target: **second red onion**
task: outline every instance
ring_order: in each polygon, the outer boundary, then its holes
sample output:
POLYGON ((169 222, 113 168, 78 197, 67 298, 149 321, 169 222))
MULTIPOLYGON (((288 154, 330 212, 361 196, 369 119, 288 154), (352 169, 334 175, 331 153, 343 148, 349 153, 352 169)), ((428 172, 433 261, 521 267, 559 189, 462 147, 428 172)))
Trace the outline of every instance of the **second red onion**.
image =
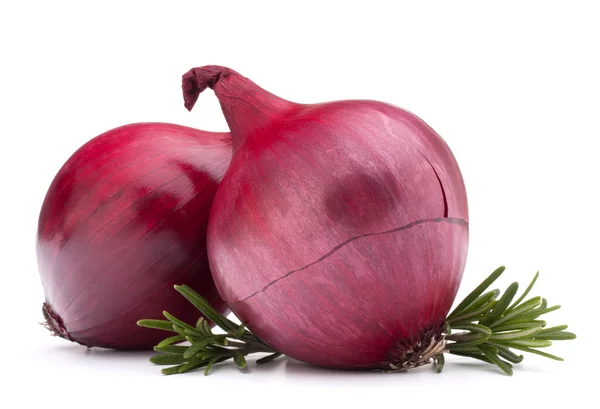
POLYGON ((135 323, 142 318, 161 319, 165 309, 195 323, 199 316, 197 310, 171 291, 175 283, 192 285, 222 313, 229 310, 218 294, 211 276, 206 251, 206 231, 210 209, 219 183, 231 159, 231 140, 229 134, 208 132, 172 124, 160 123, 140 123, 115 128, 87 142, 68 159, 55 177, 47 193, 40 213, 37 246, 39 269, 46 300, 43 309, 47 327, 56 335, 84 345, 121 349, 150 349, 162 339, 164 332, 140 327, 135 323))

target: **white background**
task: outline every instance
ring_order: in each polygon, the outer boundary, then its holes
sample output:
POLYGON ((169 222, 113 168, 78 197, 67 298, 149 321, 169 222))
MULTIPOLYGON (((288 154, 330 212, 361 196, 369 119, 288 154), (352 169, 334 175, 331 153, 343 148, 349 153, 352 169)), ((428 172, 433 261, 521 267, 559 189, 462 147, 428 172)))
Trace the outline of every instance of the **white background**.
POLYGON ((215 0, 188 2, 2 2, 0 8, 0 88, 1 243, 2 373, 1 407, 127 407, 202 405, 265 407, 311 406, 362 407, 369 405, 436 407, 470 403, 488 407, 561 404, 591 396, 599 333, 593 301, 597 299, 599 266, 599 224, 600 12, 595 1, 510 1, 396 2, 366 1, 236 2, 215 0), (213 93, 204 92, 192 114, 183 109, 179 78, 189 68, 207 64, 227 65, 285 99, 308 102, 367 97, 393 103, 417 113, 446 139, 461 165, 469 194, 471 243, 468 264, 459 296, 463 296, 498 265, 508 266, 502 285, 514 280, 526 283, 538 269, 542 272, 534 293, 564 306, 548 318, 551 324, 567 323, 580 338, 551 347, 565 363, 529 355, 510 378, 487 364, 449 357, 445 371, 437 376, 430 367, 399 375, 326 371, 282 359, 267 368, 250 365, 246 374, 230 366, 217 367, 208 378, 200 372, 166 378, 146 360, 151 353, 121 353, 83 348, 49 336, 40 325, 43 296, 35 259, 34 244, 38 212, 50 180, 73 151, 92 137, 113 127, 137 121, 165 121, 211 130, 227 129, 213 93))

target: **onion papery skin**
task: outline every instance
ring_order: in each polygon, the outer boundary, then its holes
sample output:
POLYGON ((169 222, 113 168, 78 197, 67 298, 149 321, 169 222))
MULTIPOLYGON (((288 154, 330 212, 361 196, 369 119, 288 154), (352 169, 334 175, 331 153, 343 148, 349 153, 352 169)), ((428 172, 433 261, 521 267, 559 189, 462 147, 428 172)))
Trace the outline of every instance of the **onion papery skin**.
POLYGON ((182 77, 186 107, 191 110, 199 94, 208 86, 215 91, 232 134, 234 156, 216 195, 208 227, 208 254, 217 289, 235 314, 262 340, 290 357, 319 366, 346 369, 385 368, 428 343, 431 337, 439 337, 446 317, 458 291, 467 258, 469 237, 467 194, 459 166, 447 143, 419 117, 399 107, 371 100, 337 101, 312 105, 292 103, 266 91, 228 67, 209 66, 192 69, 182 77))
POLYGON ((194 323, 199 317, 197 310, 173 289, 174 285, 186 284, 192 286, 223 314, 229 311, 214 285, 208 263, 206 245, 206 230, 210 211, 218 185, 231 159, 231 139, 229 133, 213 133, 167 123, 138 123, 115 128, 92 139, 77 150, 61 168, 49 187, 40 212, 36 245, 39 271, 45 295, 44 312, 46 324, 55 334, 87 346, 121 349, 150 349, 164 338, 164 331, 142 328, 136 324, 139 319, 163 319, 163 309, 194 323))

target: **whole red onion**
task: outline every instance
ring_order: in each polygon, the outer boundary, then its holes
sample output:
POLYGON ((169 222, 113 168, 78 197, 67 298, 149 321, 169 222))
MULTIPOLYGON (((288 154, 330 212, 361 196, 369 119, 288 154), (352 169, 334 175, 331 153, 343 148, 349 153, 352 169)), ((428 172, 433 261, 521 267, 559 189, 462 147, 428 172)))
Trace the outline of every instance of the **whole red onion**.
POLYGON ((234 155, 217 193, 208 226, 208 256, 217 288, 234 313, 261 339, 280 352, 304 362, 336 368, 394 368, 404 364, 429 347, 440 348, 444 320, 456 296, 466 262, 468 245, 468 212, 466 191, 458 164, 444 140, 422 120, 407 111, 382 102, 363 100, 330 102, 311 105, 292 103, 269 93, 231 69, 218 66, 208 66, 192 69, 182 77, 186 107, 191 110, 200 92, 209 87, 215 91, 232 134, 234 155))
POLYGON ((199 318, 197 310, 171 291, 174 284, 186 283, 193 286, 221 312, 228 311, 211 278, 206 251, 206 230, 210 209, 219 183, 231 159, 231 139, 229 134, 207 132, 167 123, 139 123, 113 129, 91 140, 74 153, 62 167, 52 182, 42 206, 37 237, 38 264, 46 300, 43 309, 47 327, 56 335, 84 345, 123 349, 150 349, 162 339, 163 332, 137 326, 136 321, 142 318, 162 318, 162 311, 166 309, 194 321, 199 318))

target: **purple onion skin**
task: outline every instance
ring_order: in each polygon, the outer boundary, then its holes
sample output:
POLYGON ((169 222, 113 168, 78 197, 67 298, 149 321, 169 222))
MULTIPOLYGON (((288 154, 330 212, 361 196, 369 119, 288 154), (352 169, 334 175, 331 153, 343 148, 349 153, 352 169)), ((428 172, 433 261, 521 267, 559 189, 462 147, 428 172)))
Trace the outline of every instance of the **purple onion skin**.
POLYGON ((37 235, 37 252, 39 269, 46 300, 44 311, 49 327, 58 335, 84 345, 117 349, 150 349, 164 338, 164 332, 140 327, 135 323, 140 319, 164 319, 163 309, 189 322, 197 322, 199 312, 173 289, 173 285, 189 284, 223 314, 229 311, 214 285, 208 263, 206 244, 206 230, 210 211, 219 182, 231 158, 231 139, 229 134, 208 132, 166 123, 139 123, 113 129, 89 141, 70 157, 54 178, 42 205, 37 235))
POLYGON ((234 71, 224 67, 210 66, 193 69, 182 78, 186 106, 191 110, 199 93, 207 87, 214 88, 232 133, 234 156, 218 191, 208 227, 208 254, 217 288, 234 313, 262 340, 290 357, 319 366, 348 369, 381 368, 415 344, 439 334, 460 285, 468 251, 468 211, 466 191, 459 167, 446 142, 430 127, 411 112, 377 101, 341 101, 311 105, 295 104, 272 95, 234 71))

